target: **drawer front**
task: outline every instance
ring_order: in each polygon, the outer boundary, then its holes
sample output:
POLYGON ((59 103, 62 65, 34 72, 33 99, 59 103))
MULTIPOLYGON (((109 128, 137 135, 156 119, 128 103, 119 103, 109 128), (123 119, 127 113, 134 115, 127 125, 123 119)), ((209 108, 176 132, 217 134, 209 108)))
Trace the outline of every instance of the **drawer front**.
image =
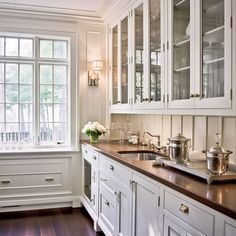
POLYGON ((100 165, 101 171, 105 173, 109 176, 111 176, 115 178, 125 184, 126 186, 129 185, 129 181, 131 180, 132 176, 132 172, 127 168, 123 165, 118 165, 120 164, 102 155, 100 155, 100 165))
POLYGON ((165 195, 164 208, 171 213, 181 219, 206 235, 213 235, 214 220, 214 216, 199 208, 189 202, 184 200, 168 191, 165 191, 165 195))
POLYGON ((4 198, 12 196, 21 195, 26 195, 31 196, 39 194, 50 194, 63 193, 67 194, 72 192, 71 179, 70 162, 70 158, 53 158, 51 159, 18 160, 0 161, 0 189, 1 193, 0 198, 4 198))
POLYGON ((87 160, 88 162, 92 163, 92 151, 88 148, 86 146, 82 145, 82 154, 83 158, 87 160))
POLYGON ((111 235, 113 235, 115 234, 116 226, 116 197, 112 194, 108 192, 105 186, 101 185, 100 192, 100 199, 99 214, 99 218, 109 231, 110 231, 111 235))
POLYGON ((92 154, 92 164, 95 166, 99 166, 99 153, 93 151, 92 154))

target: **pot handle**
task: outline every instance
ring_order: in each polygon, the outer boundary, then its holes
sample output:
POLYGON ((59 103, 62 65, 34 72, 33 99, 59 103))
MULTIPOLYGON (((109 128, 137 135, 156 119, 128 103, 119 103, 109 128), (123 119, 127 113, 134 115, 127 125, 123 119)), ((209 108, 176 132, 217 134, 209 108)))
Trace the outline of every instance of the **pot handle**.
POLYGON ((228 150, 226 150, 227 154, 229 155, 233 153, 232 151, 228 150))

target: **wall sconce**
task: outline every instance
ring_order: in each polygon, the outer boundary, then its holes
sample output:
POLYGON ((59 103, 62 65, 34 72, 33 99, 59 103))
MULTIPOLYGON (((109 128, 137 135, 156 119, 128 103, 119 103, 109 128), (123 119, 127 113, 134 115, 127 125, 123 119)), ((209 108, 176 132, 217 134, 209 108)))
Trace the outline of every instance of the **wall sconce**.
POLYGON ((100 71, 102 70, 103 66, 103 62, 100 60, 94 60, 92 63, 92 69, 88 71, 88 85, 91 86, 98 86, 98 82, 100 78, 100 71))

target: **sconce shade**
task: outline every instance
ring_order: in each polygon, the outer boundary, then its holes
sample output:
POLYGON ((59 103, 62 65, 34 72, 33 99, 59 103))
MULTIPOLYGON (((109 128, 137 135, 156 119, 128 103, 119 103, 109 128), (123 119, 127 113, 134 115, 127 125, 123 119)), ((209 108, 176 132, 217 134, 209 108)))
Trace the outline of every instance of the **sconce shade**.
POLYGON ((93 71, 94 70, 101 70, 103 67, 103 62, 100 60, 94 60, 92 64, 93 71))

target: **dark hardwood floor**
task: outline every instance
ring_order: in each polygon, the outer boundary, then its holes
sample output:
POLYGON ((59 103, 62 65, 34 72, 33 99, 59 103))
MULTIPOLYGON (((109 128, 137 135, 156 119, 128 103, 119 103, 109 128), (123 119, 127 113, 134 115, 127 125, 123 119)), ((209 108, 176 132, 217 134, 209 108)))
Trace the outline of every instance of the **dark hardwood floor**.
POLYGON ((103 236, 103 233, 96 233, 93 228, 93 222, 92 220, 84 208, 78 208, 74 209, 70 208, 62 208, 60 209, 55 209, 35 211, 16 212, 6 213, 0 213, 0 236, 103 236))

